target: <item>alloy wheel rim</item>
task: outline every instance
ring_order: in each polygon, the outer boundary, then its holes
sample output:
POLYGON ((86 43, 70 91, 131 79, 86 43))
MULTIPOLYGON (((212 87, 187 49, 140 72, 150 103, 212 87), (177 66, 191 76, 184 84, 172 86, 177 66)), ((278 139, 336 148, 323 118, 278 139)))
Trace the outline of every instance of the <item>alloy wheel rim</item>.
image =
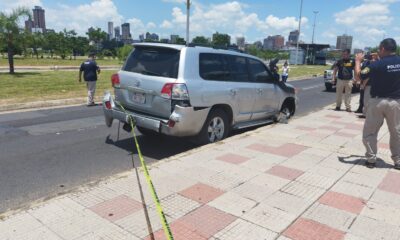
POLYGON ((210 122, 208 128, 208 137, 210 142, 214 142, 222 140, 222 139, 224 135, 224 123, 221 117, 214 117, 210 122))

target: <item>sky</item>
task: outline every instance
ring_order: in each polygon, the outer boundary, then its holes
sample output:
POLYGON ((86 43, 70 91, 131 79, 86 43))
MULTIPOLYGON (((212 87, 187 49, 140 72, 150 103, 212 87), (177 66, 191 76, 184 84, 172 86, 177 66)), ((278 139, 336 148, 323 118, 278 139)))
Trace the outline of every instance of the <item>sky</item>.
MULTIPOLYGON (((113 21, 115 26, 128 21, 131 26, 131 33, 134 39, 138 39, 140 34, 148 32, 159 34, 161 38, 168 38, 172 33, 185 37, 186 17, 186 0, 52 0, 0 0, 0 10, 8 12, 19 5, 31 8, 36 5, 45 8, 46 27, 59 31, 63 29, 74 30, 80 35, 84 35, 89 27, 99 27, 107 32, 107 21, 113 21)), ((314 42, 332 45, 336 45, 336 36, 344 34, 353 35, 353 48, 361 48, 378 45, 383 38, 392 37, 400 43, 400 0, 303 0, 300 41, 311 42, 314 22, 316 16, 314 42), (319 11, 315 15, 314 11, 319 11)), ((214 32, 227 33, 234 39, 243 35, 248 43, 262 40, 270 35, 282 34, 287 42, 289 32, 298 29, 301 0, 192 0, 190 31, 191 38, 198 36, 211 37, 214 32)))

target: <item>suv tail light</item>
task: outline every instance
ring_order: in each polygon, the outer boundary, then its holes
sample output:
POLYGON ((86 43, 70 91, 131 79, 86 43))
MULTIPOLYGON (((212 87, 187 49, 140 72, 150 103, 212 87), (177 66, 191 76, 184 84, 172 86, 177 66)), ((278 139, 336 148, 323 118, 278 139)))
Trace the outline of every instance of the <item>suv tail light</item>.
POLYGON ((120 86, 120 79, 118 74, 113 74, 111 77, 112 87, 117 88, 121 87, 120 86))
POLYGON ((174 100, 189 100, 189 95, 188 90, 185 84, 177 83, 166 83, 163 87, 161 91, 161 95, 162 97, 174 100))

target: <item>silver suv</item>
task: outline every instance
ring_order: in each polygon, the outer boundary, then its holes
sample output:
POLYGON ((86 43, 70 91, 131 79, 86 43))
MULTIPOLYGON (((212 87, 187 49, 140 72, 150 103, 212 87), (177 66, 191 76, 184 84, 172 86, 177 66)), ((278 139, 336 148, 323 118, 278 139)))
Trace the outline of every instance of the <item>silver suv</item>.
MULTIPOLYGON (((119 72, 113 75, 111 79, 115 94, 115 101, 109 92, 105 94, 103 101, 103 107, 106 123, 110 127, 114 119, 127 123, 129 118, 128 114, 136 120, 136 125, 139 131, 146 135, 162 134, 181 137, 194 136, 198 143, 205 144, 218 141, 226 138, 232 129, 238 129, 265 124, 278 120, 282 117, 288 118, 294 114, 296 108, 297 98, 293 87, 274 78, 270 71, 261 60, 250 55, 228 50, 224 50, 205 47, 147 43, 134 44, 134 49, 119 72), (120 104, 127 110, 127 114, 121 109, 120 104)), ((125 129, 129 131, 129 126, 125 124, 125 129)))

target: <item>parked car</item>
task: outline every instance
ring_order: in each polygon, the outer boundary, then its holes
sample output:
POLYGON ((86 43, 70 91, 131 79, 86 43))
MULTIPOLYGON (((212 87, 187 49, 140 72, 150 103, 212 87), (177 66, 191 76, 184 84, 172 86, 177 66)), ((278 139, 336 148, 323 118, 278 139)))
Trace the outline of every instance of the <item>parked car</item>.
MULTIPOLYGON (((336 64, 333 64, 331 68, 324 71, 324 82, 326 90, 327 91, 336 91, 336 85, 333 81, 333 77, 334 65, 336 64)), ((360 90, 360 85, 354 84, 353 85, 352 92, 359 92, 360 90)))
MULTIPOLYGON (((103 108, 107 127, 111 125, 114 118, 124 123, 128 122, 128 114, 136 120, 137 129, 145 135, 161 134, 180 137, 192 136, 198 143, 205 144, 215 142, 226 138, 232 129, 238 129, 270 123, 281 118, 288 118, 295 113, 297 100, 294 87, 273 78, 270 71, 261 60, 253 56, 237 52, 206 47, 151 43, 139 43, 134 45, 134 49, 129 56, 120 71, 112 76, 112 85, 114 89, 115 99, 110 93, 106 93, 103 100, 103 108), (124 113, 116 101, 122 105, 129 113, 124 113)), ((129 126, 125 125, 124 129, 129 130, 129 126)))

